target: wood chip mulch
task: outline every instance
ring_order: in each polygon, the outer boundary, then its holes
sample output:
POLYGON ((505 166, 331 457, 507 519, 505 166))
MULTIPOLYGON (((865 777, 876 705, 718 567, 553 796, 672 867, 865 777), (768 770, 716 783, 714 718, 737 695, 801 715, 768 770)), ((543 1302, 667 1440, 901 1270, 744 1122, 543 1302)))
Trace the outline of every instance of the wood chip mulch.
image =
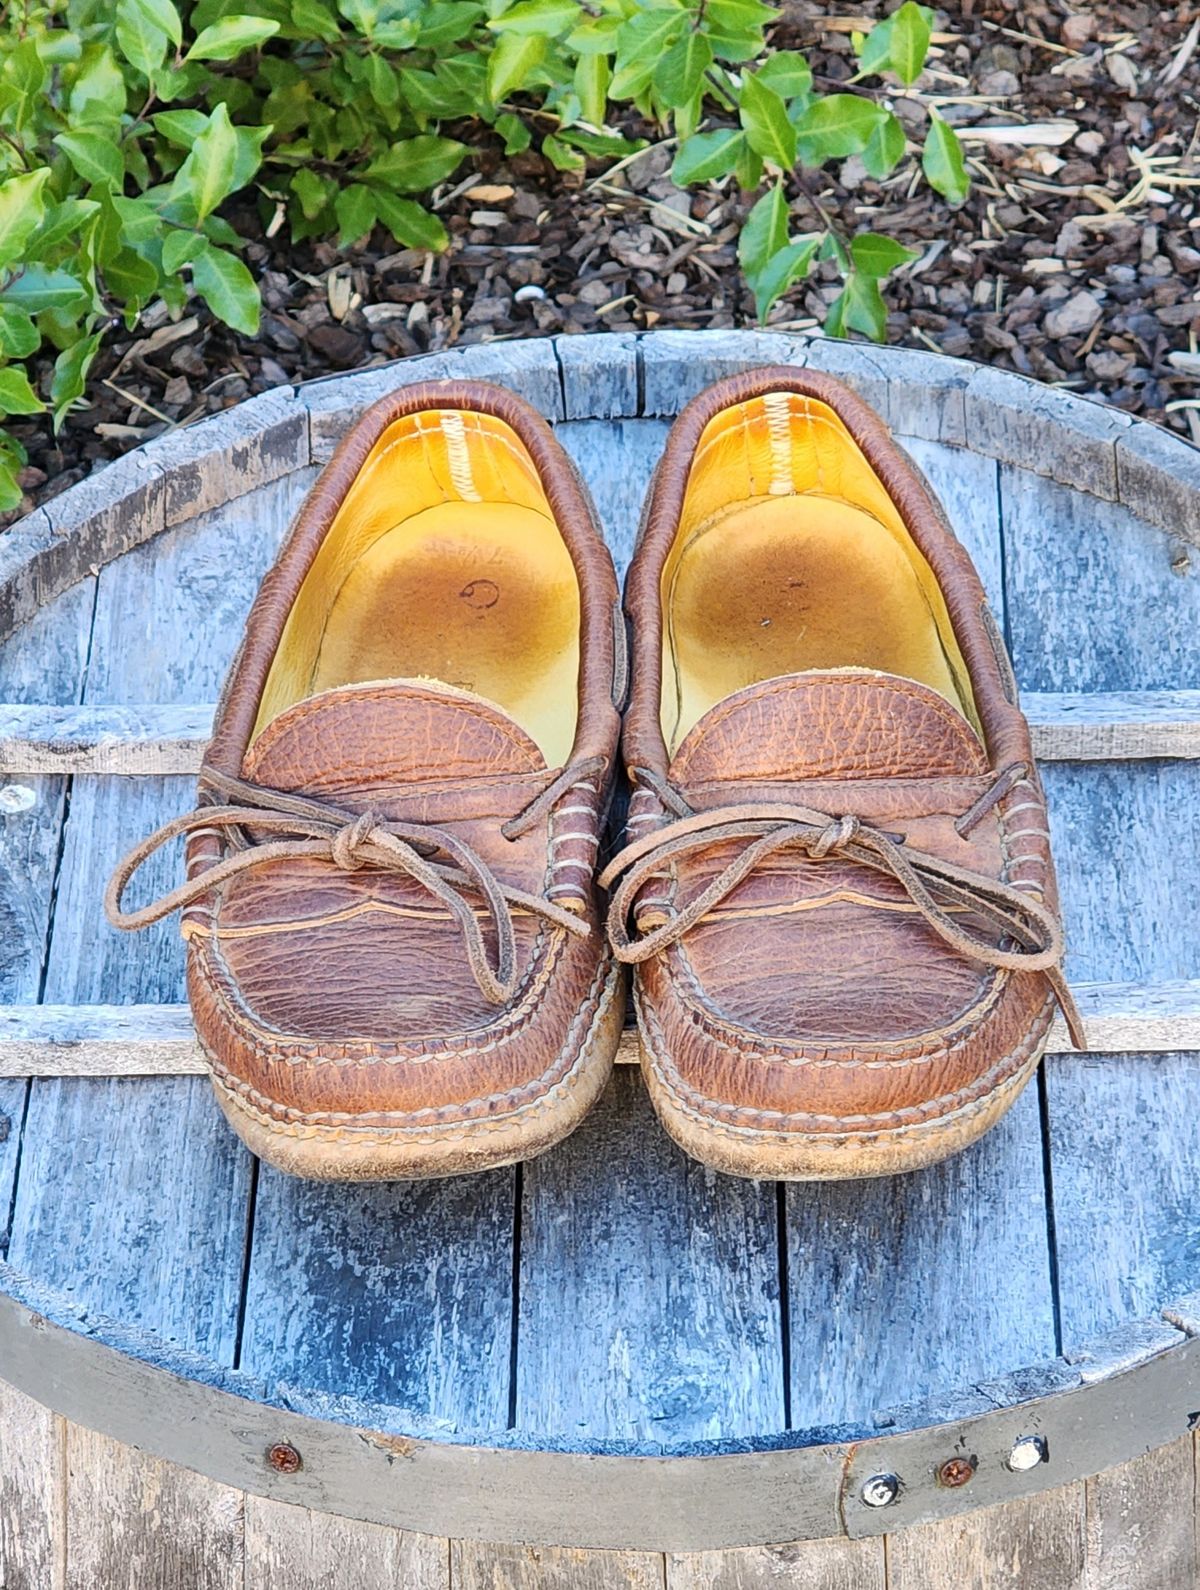
MULTIPOLYGON (((918 179, 912 159, 883 186, 867 178, 857 158, 798 180, 795 229, 886 230, 921 256, 887 286, 890 340, 996 365, 1102 399, 1200 440, 1200 1, 1164 7, 1139 2, 1070 7, 1056 0, 962 0, 939 11, 934 54, 913 95, 894 103, 916 130, 935 106, 963 136, 975 186, 965 207, 953 213, 918 179)), ((487 145, 470 175, 435 196, 454 243, 441 257, 396 249, 382 233, 346 253, 327 243, 293 247, 251 210, 232 219, 252 241, 246 256, 261 281, 265 314, 256 340, 233 335, 201 309, 176 324, 151 310, 132 335, 116 329, 93 368, 91 406, 71 413, 57 439, 43 420, 12 425, 30 451, 23 512, 134 445, 275 386, 461 344, 555 333, 754 325, 753 304, 736 271, 736 239, 748 200, 735 189, 681 192, 669 180, 673 146, 652 141, 648 149, 608 174, 561 175, 533 151, 506 161, 487 145)), ((773 37, 776 46, 806 50, 821 88, 833 92, 854 73, 850 32, 893 7, 875 0, 841 16, 814 0, 790 0, 773 37)), ((815 331, 838 289, 831 267, 824 267, 771 313, 772 328, 815 331)))

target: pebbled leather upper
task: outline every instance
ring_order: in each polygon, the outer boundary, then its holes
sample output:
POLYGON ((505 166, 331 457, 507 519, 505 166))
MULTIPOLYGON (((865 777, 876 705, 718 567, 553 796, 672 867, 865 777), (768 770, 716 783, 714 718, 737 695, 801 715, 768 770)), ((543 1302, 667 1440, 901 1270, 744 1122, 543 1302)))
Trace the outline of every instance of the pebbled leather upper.
MULTIPOLYGON (((977 575, 924 482, 874 413, 838 382, 814 372, 779 367, 721 381, 688 406, 674 427, 656 476, 625 593, 632 634, 632 693, 624 730, 624 757, 635 787, 628 830, 631 843, 677 824, 682 814, 776 805, 816 809, 836 822, 855 817, 902 846, 1010 886, 1054 914, 1058 910, 1045 804, 1012 674, 977 575), (807 394, 835 409, 886 489, 940 585, 969 674, 983 737, 941 694, 914 680, 853 668, 787 675, 750 685, 709 708, 670 757, 660 724, 664 565, 673 544, 696 447, 707 423, 729 406, 778 389, 807 394)), ((936 933, 897 878, 840 852, 832 827, 827 849, 783 848, 766 857, 683 934, 637 964, 637 1000, 649 1064, 679 1110, 721 1128, 833 1136, 887 1131, 967 1111, 1027 1064, 1051 1022, 1055 996, 1042 971, 1009 970, 970 959, 936 933)), ((742 837, 705 845, 702 835, 645 882, 633 905, 633 926, 644 935, 677 918, 746 848, 742 837)), ((1003 935, 987 914, 952 904, 952 919, 977 938, 999 947, 1003 935)))
MULTIPOLYGON (((407 388, 373 406, 351 432, 305 502, 281 555, 263 582, 219 707, 207 761, 221 774, 275 791, 313 797, 345 813, 432 827, 468 844, 501 883, 565 906, 591 928, 582 938, 518 906, 513 909, 517 972, 512 996, 499 1006, 487 998, 469 964, 459 926, 446 906, 403 871, 308 856, 266 862, 222 883, 185 911, 189 993, 197 1028, 217 1078, 253 1114, 290 1128, 453 1127, 494 1118, 544 1096, 567 1075, 611 990, 611 964, 597 912, 593 876, 619 727, 614 697, 616 580, 585 490, 545 422, 521 400, 487 384, 438 382, 407 388), (561 684, 578 695, 578 727, 569 765, 584 764, 579 775, 519 834, 501 831, 549 790, 561 769, 548 767, 535 742, 511 717, 489 701, 427 679, 344 685, 293 703, 251 740, 261 694, 293 602, 346 492, 378 437, 397 417, 431 408, 484 412, 506 421, 529 451, 576 570, 581 618, 579 678, 561 684)), ((187 844, 188 876, 201 875, 228 854, 228 836, 201 829, 187 844)), ((495 932, 484 922, 484 943, 494 951, 495 932)))

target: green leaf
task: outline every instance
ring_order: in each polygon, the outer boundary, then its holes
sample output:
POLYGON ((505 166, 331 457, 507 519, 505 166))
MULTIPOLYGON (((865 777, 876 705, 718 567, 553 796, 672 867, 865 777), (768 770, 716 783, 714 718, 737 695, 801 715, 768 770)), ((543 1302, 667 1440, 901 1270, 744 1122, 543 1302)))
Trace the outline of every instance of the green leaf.
POLYGON ((119 64, 108 45, 90 45, 85 50, 69 90, 67 103, 70 121, 75 125, 91 125, 100 120, 114 124, 118 123, 126 108, 127 88, 119 64))
POLYGON ((826 333, 842 337, 847 329, 856 330, 878 342, 886 341, 887 323, 886 307, 876 279, 852 271, 841 294, 828 313, 825 324, 826 333))
POLYGON ((617 61, 609 96, 618 99, 633 98, 649 85, 658 62, 677 40, 687 23, 687 14, 673 6, 639 11, 622 24, 617 35, 617 61))
POLYGON ((6 459, 0 457, 0 510, 7 512, 19 507, 24 499, 24 493, 16 478, 16 470, 13 464, 6 459))
POLYGON ((797 51, 778 51, 770 55, 755 75, 758 82, 771 88, 785 100, 811 95, 813 78, 811 69, 805 57, 797 51))
POLYGON ((448 235, 440 219, 412 200, 398 197, 382 190, 375 193, 375 204, 379 220, 402 246, 441 253, 448 245, 448 235))
POLYGON ((560 137, 550 134, 543 139, 542 153, 558 171, 583 171, 586 164, 584 156, 560 137))
POLYGON ((21 415, 43 412, 45 406, 32 388, 24 371, 12 366, 0 369, 0 413, 21 415))
POLYGON ((169 232, 162 245, 162 269, 167 276, 177 275, 183 267, 207 246, 206 240, 198 233, 183 229, 175 229, 169 232))
POLYGON ((256 335, 259 327, 260 305, 258 289, 247 267, 233 254, 210 245, 197 256, 192 265, 193 287, 214 314, 233 329, 249 336, 256 335))
POLYGON ((204 220, 234 189, 239 146, 237 133, 230 121, 227 107, 220 103, 209 118, 206 127, 196 140, 189 155, 177 172, 170 188, 170 200, 190 206, 199 220, 204 220))
POLYGON ((608 87, 611 80, 611 65, 606 54, 580 54, 577 60, 573 78, 574 91, 579 100, 582 118, 594 125, 602 125, 606 116, 608 87))
POLYGON ((71 307, 86 300, 88 293, 79 280, 63 269, 50 270, 39 266, 29 266, 0 290, 0 301, 19 308, 32 315, 50 309, 71 307))
POLYGON ((113 297, 127 306, 137 307, 144 306, 159 289, 160 272, 153 262, 131 248, 122 247, 105 261, 102 272, 105 286, 113 297))
POLYGON ((759 186, 763 177, 763 159, 743 138, 743 146, 738 152, 735 175, 739 187, 745 192, 751 192, 759 186))
POLYGON ((337 9, 342 15, 359 33, 368 38, 372 36, 379 17, 379 5, 373 0, 337 0, 337 9))
POLYGON ((661 57, 654 70, 652 80, 663 104, 673 109, 688 104, 699 91, 705 74, 713 62, 713 51, 708 39, 700 32, 690 30, 661 57))
POLYGON ((184 57, 185 61, 202 60, 228 61, 253 50, 280 31, 280 23, 260 17, 246 16, 229 16, 203 29, 184 57))
POLYGON ((148 25, 162 31, 178 49, 182 44, 182 27, 179 14, 171 0, 120 0, 119 10, 139 13, 148 25))
POLYGON ((48 210, 31 246, 31 252, 37 257, 43 258, 48 257, 50 250, 67 238, 75 239, 80 235, 85 224, 99 209, 98 201, 71 197, 48 210))
POLYGON ((767 161, 783 171, 790 171, 795 164, 797 152, 796 130, 789 119, 784 101, 777 92, 754 75, 747 75, 743 81, 739 105, 739 116, 751 147, 767 161))
POLYGON ((26 246, 43 219, 44 211, 43 188, 51 172, 47 166, 29 173, 11 178, 0 184, 0 267, 18 262, 23 258, 26 246))
POLYGON ((504 140, 504 152, 507 157, 522 152, 528 148, 532 140, 532 134, 524 122, 516 115, 510 112, 499 115, 494 125, 495 130, 504 140))
POLYGON ((922 166, 926 177, 932 187, 952 204, 961 204, 969 194, 970 185, 960 144, 954 130, 932 110, 922 160, 922 166))
POLYGON ((488 61, 486 82, 488 99, 494 105, 498 105, 512 92, 525 86, 544 60, 548 51, 548 39, 543 35, 509 32, 501 35, 488 61))
POLYGON ((911 85, 921 73, 928 52, 934 13, 930 8, 905 0, 904 4, 888 18, 875 24, 866 38, 860 56, 860 69, 865 74, 879 74, 890 70, 906 85, 911 85))
POLYGON ((436 49, 443 46, 453 45, 466 38, 475 22, 485 14, 485 7, 470 0, 444 0, 444 3, 423 4, 417 17, 419 28, 417 43, 424 49, 436 49))
POLYGON ((291 0, 290 12, 293 26, 302 37, 310 37, 327 43, 336 41, 340 36, 340 24, 327 4, 321 0, 291 0))
POLYGON ((723 33, 730 34, 760 29, 768 24, 779 20, 779 13, 774 7, 764 4, 759 0, 708 0, 705 10, 706 22, 723 33))
POLYGON ((87 183, 105 185, 119 193, 124 186, 125 170, 121 149, 115 140, 100 133, 77 131, 57 134, 54 141, 67 156, 78 175, 87 183))
POLYGON ((918 253, 905 247, 886 235, 868 232, 856 236, 851 240, 850 249, 854 267, 864 275, 872 278, 881 279, 900 266, 917 259, 918 253))
POLYGON ((881 181, 889 175, 903 157, 906 147, 906 137, 902 123, 892 112, 887 112, 872 134, 862 154, 863 165, 868 174, 875 179, 881 181))
POLYGON ((99 331, 79 340, 61 352, 55 362, 50 391, 50 401, 56 433, 70 407, 84 394, 87 374, 101 343, 103 332, 99 331))
POLYGON ((760 323, 765 323, 769 311, 778 300, 794 283, 807 275, 821 240, 819 233, 787 243, 769 258, 761 270, 747 277, 755 297, 756 310, 760 323))
POLYGON ((307 168, 301 168, 291 178, 291 190, 300 205, 302 213, 307 220, 316 220, 337 194, 337 186, 333 179, 318 174, 307 168))
POLYGON ((567 49, 579 55, 595 53, 613 54, 617 48, 617 37, 623 18, 614 14, 590 18, 572 31, 563 42, 567 49))
POLYGON ((745 143, 745 135, 733 128, 724 128, 711 132, 694 134, 681 144, 672 166, 672 181, 680 186, 709 181, 725 176, 735 168, 745 143))
POLYGON ((170 41, 167 32, 149 20, 136 0, 119 0, 117 12, 116 40, 120 52, 133 67, 149 79, 163 65, 170 41))
POLYGON ((382 56, 372 54, 366 58, 366 75, 372 98, 377 105, 387 108, 396 105, 400 98, 400 85, 396 74, 382 56))
POLYGON ((799 159, 807 167, 819 167, 829 160, 862 153, 879 123, 887 113, 882 107, 856 95, 836 94, 817 100, 795 126, 799 159))
POLYGON ((202 111, 195 109, 180 109, 156 114, 151 118, 155 130, 169 143, 175 147, 190 150, 198 137, 207 129, 208 118, 202 111))
POLYGON ((776 185, 758 200, 749 212, 743 225, 738 244, 739 262, 748 277, 756 275, 764 269, 771 257, 787 245, 788 205, 782 186, 776 185))
POLYGON ((363 184, 357 183, 341 188, 333 203, 339 226, 338 246, 344 248, 369 234, 374 226, 377 216, 375 196, 372 190, 363 184))
POLYGON ((0 355, 9 358, 23 359, 34 353, 42 342, 41 334, 29 314, 9 304, 0 302, 0 355))
POLYGON ((580 20, 581 8, 577 0, 520 0, 487 24, 492 31, 530 36, 557 37, 580 20))
POLYGON ((366 180, 383 184, 396 193, 426 192, 447 178, 457 169, 467 152, 467 146, 457 141, 430 134, 422 135, 392 144, 388 150, 369 165, 364 173, 366 180))

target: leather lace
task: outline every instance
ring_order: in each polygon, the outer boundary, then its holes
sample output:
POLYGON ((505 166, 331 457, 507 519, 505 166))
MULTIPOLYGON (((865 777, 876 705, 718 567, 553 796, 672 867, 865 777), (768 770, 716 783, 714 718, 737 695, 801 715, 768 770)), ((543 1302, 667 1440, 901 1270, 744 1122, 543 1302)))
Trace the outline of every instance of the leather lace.
MULTIPOLYGON (((427 824, 396 821, 369 810, 358 814, 310 797, 279 791, 229 776, 205 764, 200 773, 200 803, 195 811, 170 821, 131 850, 114 871, 105 894, 105 911, 114 928, 137 930, 193 904, 237 875, 272 862, 316 858, 349 872, 368 866, 409 876, 449 910, 459 926, 472 972, 486 999, 499 1005, 510 1000, 519 979, 512 907, 531 912, 581 938, 590 935, 588 922, 570 910, 502 881, 470 845, 450 831, 427 824), (125 911, 121 901, 132 877, 153 853, 176 837, 204 830, 217 830, 233 853, 138 910, 125 911), (496 957, 489 957, 480 920, 469 894, 481 896, 496 935, 496 957), (219 798, 224 804, 207 803, 205 796, 219 798)), ((504 825, 501 831, 512 840, 528 829, 576 782, 603 769, 603 758, 582 758, 563 769, 523 811, 504 825)))
MULTIPOLYGON (((973 962, 1016 972, 1043 972, 1056 996, 1076 1048, 1087 1048, 1083 1022, 1063 973, 1064 937, 1058 918, 1040 901, 1012 886, 911 847, 902 836, 890 834, 849 815, 838 817, 797 804, 735 804, 694 813, 665 781, 638 768, 634 772, 677 816, 663 827, 623 847, 598 879, 602 887, 612 888, 607 930, 616 958, 631 965, 646 961, 680 940, 770 856, 796 848, 816 862, 837 855, 897 880, 928 925, 950 946, 973 962), (741 850, 700 893, 676 910, 654 905, 643 910, 639 931, 630 932, 630 918, 642 886, 677 860, 734 839, 746 841, 741 850), (1001 935, 1000 945, 970 931, 951 913, 954 907, 984 917, 1001 935)), ((983 802, 964 815, 978 820, 983 802)), ((996 782, 1003 789, 1009 769, 996 782)))

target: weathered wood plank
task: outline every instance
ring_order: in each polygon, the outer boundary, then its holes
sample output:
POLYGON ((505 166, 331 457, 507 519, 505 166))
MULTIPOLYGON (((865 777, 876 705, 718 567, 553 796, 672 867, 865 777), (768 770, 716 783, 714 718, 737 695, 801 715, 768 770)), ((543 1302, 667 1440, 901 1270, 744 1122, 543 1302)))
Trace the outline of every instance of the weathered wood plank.
MULTIPOLYGON (((197 773, 211 730, 213 705, 52 706, 0 704, 0 775, 91 773, 132 776, 197 773)), ((1022 704, 1032 726, 1035 753, 1043 761, 1200 759, 1200 690, 1081 693, 1026 693, 1022 704)), ((630 537, 620 538, 629 515, 614 504, 611 488, 606 503, 618 557, 624 564, 631 553, 630 537)), ((585 459, 596 480, 604 481, 603 449, 585 451, 585 459)), ((631 427, 655 424, 632 420, 631 427)))
POLYGON ((577 1550, 567 1548, 529 1547, 463 1540, 451 1541, 451 1582, 454 1590, 663 1590, 663 1558, 656 1553, 577 1550))
POLYGON ((514 1173, 506 1169, 481 1175, 385 1185, 331 1185, 297 1180, 261 1167, 246 1291, 241 1367, 270 1384, 302 1390, 314 1410, 322 1395, 355 1397, 430 1417, 446 1430, 483 1431, 504 1428, 509 1407, 514 1173))
MULTIPOLYGON (((1051 388, 1033 380, 991 367, 975 367, 965 394, 966 428, 971 447, 1036 476, 1070 484, 1061 488, 1075 493, 1082 509, 1101 507, 1093 498, 1114 500, 1117 496, 1117 444, 1134 426, 1132 417, 1119 410, 1051 388)), ((1052 519, 1045 522, 1059 528, 1052 519)))
POLYGON ((1198 677, 1195 640, 1200 624, 1200 554, 1177 537, 1151 527, 1121 504, 1101 501, 1015 466, 1003 465, 1001 479, 1011 646, 1016 674, 1024 691, 1126 691, 1195 689, 1198 677))
MULTIPOLYGON (((229 1133, 203 1081, 50 1079, 32 1085, 13 1221, 11 1261, 48 1285, 68 1288, 86 1305, 231 1363, 234 1355, 250 1176, 250 1158, 229 1133)), ((87 699, 183 701, 215 695, 261 571, 282 534, 307 472, 301 471, 137 549, 100 572, 87 699)), ((77 779, 73 788, 44 994, 50 1003, 161 1001, 180 998, 182 955, 175 928, 137 939, 115 934, 104 924, 99 904, 107 874, 120 850, 192 800, 188 782, 77 779)), ((170 876, 168 857, 157 878, 170 876)))
POLYGON ((826 1184, 793 1184, 787 1188, 789 1309, 791 1336, 791 1415, 793 1428, 870 1421, 874 1412, 956 1390, 1054 1356, 1055 1344, 1036 1087, 1029 1087, 1000 1124, 980 1142, 947 1163, 902 1177, 826 1184))
MULTIPOLYGON (((885 1552, 883 1539, 860 1541, 836 1540, 806 1541, 780 1546, 668 1555, 666 1565, 666 1590, 793 1590, 885 1590, 885 1552)), ((922 1590, 941 1590, 936 1581, 930 1581, 922 1590)))
POLYGON ((525 1166, 521 1224, 516 1421, 521 1430, 574 1437, 621 1435, 652 1441, 724 1438, 784 1427, 784 1402, 775 1189, 772 1185, 717 1176, 685 1158, 659 1128, 637 1076, 622 1070, 588 1120, 565 1144, 525 1166))
POLYGON ((665 421, 648 419, 617 419, 567 422, 556 427, 557 437, 575 460, 593 496, 607 542, 622 581, 631 558, 649 483, 670 426, 665 421))
POLYGON ((558 336, 553 341, 561 372, 564 416, 568 420, 606 419, 637 416, 639 394, 638 337, 627 333, 613 333, 603 336, 558 336))
POLYGON ((897 435, 896 440, 909 453, 941 502, 957 536, 975 563, 994 613, 1003 625, 1005 600, 1001 540, 998 466, 994 459, 917 436, 897 435))
POLYGON ((296 390, 300 400, 309 411, 311 449, 314 462, 324 463, 331 457, 342 437, 369 405, 400 387, 423 381, 455 379, 494 380, 527 400, 552 422, 564 418, 562 381, 553 345, 549 339, 534 339, 465 347, 399 361, 346 376, 327 378, 303 384, 296 390))
POLYGON ((65 1420, 0 1381, 0 1583, 8 1590, 64 1590, 66 1492, 67 1480, 65 1420))
POLYGON ((1140 518, 1192 543, 1200 545, 1200 513, 1196 508, 1200 497, 1200 452, 1181 438, 1155 425, 1141 425, 1126 432, 1116 443, 1118 496, 1140 518))
MULTIPOLYGON (((183 1004, 134 1004, 119 1006, 82 1004, 63 1006, 0 1006, 0 1078, 42 1077, 160 1076, 202 1074, 206 1069, 194 1036, 188 1007, 183 1004)), ((1074 990, 1097 1058, 1128 1053, 1153 1054, 1200 1046, 1200 980, 1165 980, 1147 984, 1075 984, 1074 990)), ((1074 1052, 1060 1017, 1050 1035, 1048 1054, 1055 1056, 1074 1052)), ((638 1064, 636 1036, 631 1027, 624 1034, 616 1058, 618 1064, 638 1064)))
POLYGON ((243 1590, 243 1493, 76 1425, 67 1426, 66 1590, 147 1590, 151 1587, 185 1587, 189 1590, 243 1590))
POLYGON ((771 332, 657 331, 639 339, 643 370, 642 414, 649 416, 676 416, 684 404, 712 382, 730 374, 768 364, 804 364, 807 354, 808 340, 771 332))
POLYGON ((245 1590, 366 1590, 450 1590, 449 1541, 321 1513, 248 1494, 244 1498, 245 1526, 245 1590))
POLYGON ((1089 1590, 1114 1590, 1125 1581, 1088 1578, 1085 1551, 1085 1507, 1082 1483, 983 1509, 941 1522, 914 1527, 887 1537, 887 1590, 950 1590, 951 1586, 977 1587, 981 1590, 1089 1590))
POLYGON ((1088 1585, 1123 1590, 1194 1590, 1200 1582, 1200 1551, 1197 1546, 1196 1480, 1193 1455, 1193 1438, 1189 1436, 1086 1481, 1088 1585))

